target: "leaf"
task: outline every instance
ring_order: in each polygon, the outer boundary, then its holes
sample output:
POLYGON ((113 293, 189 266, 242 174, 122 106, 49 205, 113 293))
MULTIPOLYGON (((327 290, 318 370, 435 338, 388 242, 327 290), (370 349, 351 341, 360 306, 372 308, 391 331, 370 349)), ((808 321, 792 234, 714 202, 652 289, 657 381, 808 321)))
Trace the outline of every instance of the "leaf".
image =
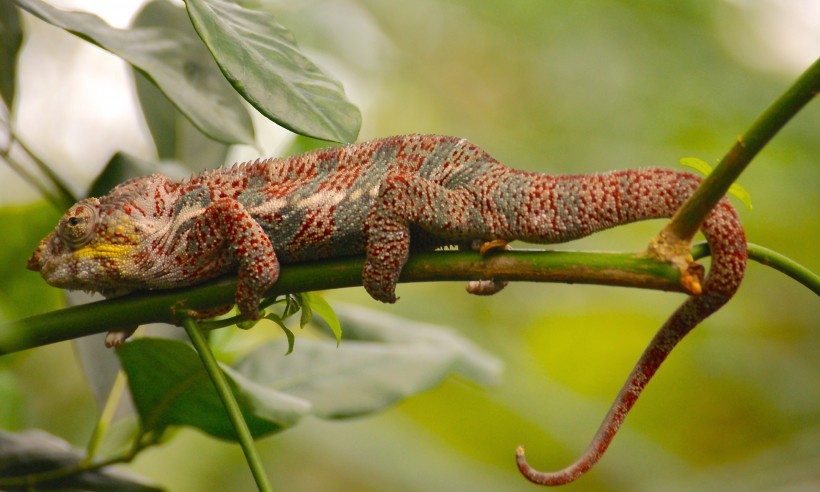
POLYGON ((731 194, 737 198, 746 206, 748 210, 753 210, 752 201, 750 193, 743 187, 737 183, 733 183, 729 188, 728 193, 731 194))
POLYGON ((117 152, 109 161, 95 180, 90 186, 87 196, 98 197, 103 196, 108 193, 116 186, 128 180, 136 177, 148 175, 156 171, 155 164, 138 157, 122 152, 117 152))
MULTIPOLYGON (((160 159, 172 159, 183 163, 190 169, 198 171, 218 167, 224 163, 228 148, 225 144, 209 138, 193 125, 151 81, 138 70, 132 68, 137 96, 148 128, 155 144, 160 159)), ((166 0, 154 0, 147 3, 134 19, 132 25, 138 28, 165 28, 184 33, 199 44, 199 39, 184 8, 175 6, 166 0)), ((196 63, 203 66, 215 66, 209 51, 202 46, 188 55, 192 58, 196 58, 196 63)), ((218 69, 215 75, 222 76, 218 69)))
MULTIPOLYGON (((284 347, 284 340, 278 340, 262 346, 237 362, 236 369, 261 385, 311 402, 313 414, 323 418, 339 418, 361 415, 380 410, 405 398, 433 387, 456 370, 481 382, 495 381, 499 373, 500 362, 448 331, 432 325, 410 322, 384 314, 377 322, 387 322, 393 324, 387 331, 392 332, 395 326, 410 329, 410 333, 398 342, 350 340, 338 348, 332 343, 307 339, 301 340, 298 348, 288 358, 280 355, 284 347), (416 337, 415 328, 420 328, 420 336, 416 337)), ((357 315, 374 314, 368 310, 362 310, 352 317, 344 316, 346 333, 356 332, 357 315)), ((380 329, 371 327, 363 329, 375 333, 380 329)), ((383 338, 388 339, 392 336, 387 334, 383 338)))
POLYGON ((341 84, 313 63, 299 51, 292 34, 266 13, 247 9, 230 0, 187 0, 186 5, 193 25, 228 79, 245 99, 265 116, 282 126, 297 133, 322 139, 349 143, 355 140, 361 124, 361 113, 345 96, 341 84))
POLYGON ((694 169, 704 176, 708 176, 713 170, 712 166, 703 160, 695 157, 684 157, 679 160, 679 163, 684 166, 694 169))
POLYGON ((314 311, 327 323, 334 335, 338 346, 341 343, 342 333, 341 323, 333 309, 322 296, 314 292, 308 292, 302 294, 305 304, 303 304, 303 311, 314 311))
MULTIPOLYGON (((127 375, 132 396, 145 431, 162 431, 169 426, 184 425, 195 427, 215 437, 228 440, 236 440, 235 434, 215 389, 194 350, 183 342, 164 339, 151 339, 145 338, 126 343, 117 353, 127 375)), ((252 435, 256 438, 284 430, 296 424, 311 408, 308 402, 256 384, 229 368, 223 368, 252 435)))
POLYGON ((114 468, 110 466, 82 472, 43 482, 38 482, 34 488, 31 484, 16 486, 6 485, 12 477, 19 477, 29 474, 72 468, 78 466, 85 456, 83 451, 72 446, 60 438, 39 430, 30 430, 19 433, 13 433, 0 430, 0 486, 3 490, 12 491, 58 489, 106 491, 141 492, 162 491, 162 488, 135 474, 114 468))
POLYGON ((9 2, 0 2, 0 68, 0 94, 9 112, 12 111, 15 94, 17 60, 22 41, 21 18, 19 10, 9 2))
POLYGON ((273 313, 269 313, 264 318, 272 321, 276 324, 282 329, 286 336, 288 346, 285 355, 291 354, 293 350, 295 342, 295 338, 294 334, 290 329, 286 327, 283 320, 280 316, 273 313))
MULTIPOLYGON (((680 164, 686 167, 689 167, 696 170, 704 176, 707 176, 712 173, 713 167, 701 159, 693 157, 684 157, 679 160, 680 164)), ((749 210, 753 210, 751 197, 747 190, 737 183, 733 183, 727 192, 738 198, 749 210)))
POLYGON ((16 4, 38 18, 78 36, 120 57, 144 73, 177 107, 196 126, 213 139, 227 143, 254 144, 253 128, 248 112, 235 92, 225 80, 214 62, 202 57, 203 46, 190 31, 159 27, 145 28, 137 27, 127 30, 113 28, 95 15, 83 12, 70 12, 57 9, 39 0, 11 0, 16 4))

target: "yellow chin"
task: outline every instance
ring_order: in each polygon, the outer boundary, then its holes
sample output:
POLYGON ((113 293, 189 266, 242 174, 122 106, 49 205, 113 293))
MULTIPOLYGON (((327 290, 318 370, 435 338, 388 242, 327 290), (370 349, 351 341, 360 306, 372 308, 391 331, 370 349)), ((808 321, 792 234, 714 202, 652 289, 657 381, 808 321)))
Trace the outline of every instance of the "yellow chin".
POLYGON ((95 244, 97 245, 88 245, 74 251, 73 254, 76 259, 95 258, 101 258, 118 260, 119 259, 127 258, 135 247, 131 245, 95 244))

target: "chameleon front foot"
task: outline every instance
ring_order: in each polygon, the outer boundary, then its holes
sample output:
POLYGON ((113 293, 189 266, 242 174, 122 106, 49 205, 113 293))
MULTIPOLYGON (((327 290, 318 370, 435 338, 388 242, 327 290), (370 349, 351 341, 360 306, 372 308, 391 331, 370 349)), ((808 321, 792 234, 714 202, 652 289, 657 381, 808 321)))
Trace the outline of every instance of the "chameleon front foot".
POLYGON ((391 270, 367 260, 365 263, 362 274, 363 286, 370 296, 381 302, 392 304, 396 302, 398 298, 395 293, 396 288, 400 272, 391 270))

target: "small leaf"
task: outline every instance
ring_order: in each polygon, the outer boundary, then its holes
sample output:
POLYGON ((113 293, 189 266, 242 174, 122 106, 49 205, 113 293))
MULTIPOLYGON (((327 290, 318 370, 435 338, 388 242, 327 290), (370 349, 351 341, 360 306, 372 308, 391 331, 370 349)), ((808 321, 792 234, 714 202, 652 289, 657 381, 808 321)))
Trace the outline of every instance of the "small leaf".
MULTIPOLYGON (((83 451, 72 446, 60 438, 39 430, 29 430, 18 434, 0 430, 0 479, 7 484, 12 477, 22 477, 26 475, 75 468, 81 463, 85 456, 83 451)), ((80 490, 138 492, 155 492, 164 490, 144 478, 129 472, 109 466, 102 468, 79 472, 43 482, 33 483, 24 482, 17 486, 4 486, 2 490, 80 490)))
POLYGON ((193 32, 163 27, 142 28, 138 27, 127 30, 113 28, 97 16, 89 13, 63 11, 39 0, 11 0, 16 4, 38 18, 78 36, 120 57, 142 72, 199 128, 213 139, 227 143, 254 144, 253 128, 250 117, 240 98, 224 78, 213 60, 195 53, 204 49, 193 32))
POLYGON ((272 321, 280 327, 284 332, 287 338, 288 348, 285 355, 290 355, 293 351, 295 341, 295 337, 293 333, 290 329, 286 327, 281 317, 272 313, 265 316, 265 318, 272 321))
MULTIPOLYGON (((712 166, 701 159, 694 157, 684 157, 679 160, 681 165, 694 169, 704 176, 708 176, 713 170, 712 166)), ((750 210, 752 210, 752 200, 750 195, 746 189, 737 183, 733 183, 729 188, 728 193, 736 197, 750 210)))
POLYGON ((297 47, 293 35, 266 13, 248 9, 230 0, 186 0, 186 6, 193 25, 227 78, 249 103, 274 122, 297 133, 327 140, 350 142, 355 140, 361 124, 361 113, 345 96, 341 84, 309 60, 297 47))
POLYGON ((733 195, 737 198, 746 206, 748 210, 752 210, 752 200, 749 192, 743 187, 737 183, 733 183, 729 188, 728 192, 733 195))
POLYGON ((694 169, 704 176, 708 176, 712 171, 713 167, 703 160, 695 157, 684 157, 679 160, 679 163, 684 166, 694 169))
MULTIPOLYGON (((145 339, 131 341, 117 351, 128 378, 129 387, 144 430, 161 432, 169 426, 184 425, 195 427, 215 437, 228 440, 236 440, 235 434, 213 385, 194 350, 183 342, 164 339, 145 339)), ((310 404, 304 400, 255 384, 242 375, 228 368, 223 367, 230 386, 235 395, 252 435, 256 438, 284 430, 296 424, 310 410, 310 404)))
POLYGON ((297 305, 300 307, 300 328, 304 328, 311 321, 313 317, 313 312, 310 305, 310 301, 305 293, 296 293, 292 295, 297 305))
POLYGON ((21 18, 19 10, 9 2, 0 2, 0 67, 4 67, 0 71, 0 96, 11 114, 15 95, 17 59, 22 42, 21 18))
POLYGON ((314 292, 302 293, 310 309, 320 316, 327 323, 334 335, 336 340, 337 346, 341 343, 342 333, 341 323, 338 318, 334 310, 320 294, 314 292))

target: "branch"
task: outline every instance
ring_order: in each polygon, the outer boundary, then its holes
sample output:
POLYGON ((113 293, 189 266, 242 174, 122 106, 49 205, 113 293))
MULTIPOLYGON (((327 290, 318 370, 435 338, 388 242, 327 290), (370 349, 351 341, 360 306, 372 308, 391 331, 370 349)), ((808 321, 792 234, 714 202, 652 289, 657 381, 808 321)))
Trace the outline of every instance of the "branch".
MULTIPOLYGON (((601 253, 546 251, 521 251, 495 252, 485 256, 469 251, 438 251, 440 252, 414 254, 404 268, 400 282, 417 282, 488 279, 518 281, 559 282, 621 286, 683 292, 678 269, 668 264, 632 253, 601 253)), ((187 309, 201 310, 235 303, 236 280, 233 276, 223 278, 188 288, 143 293, 71 307, 0 324, 0 355, 119 328, 158 322, 179 324, 187 309)), ((364 259, 348 258, 312 263, 287 265, 268 295, 360 286, 364 259)))

